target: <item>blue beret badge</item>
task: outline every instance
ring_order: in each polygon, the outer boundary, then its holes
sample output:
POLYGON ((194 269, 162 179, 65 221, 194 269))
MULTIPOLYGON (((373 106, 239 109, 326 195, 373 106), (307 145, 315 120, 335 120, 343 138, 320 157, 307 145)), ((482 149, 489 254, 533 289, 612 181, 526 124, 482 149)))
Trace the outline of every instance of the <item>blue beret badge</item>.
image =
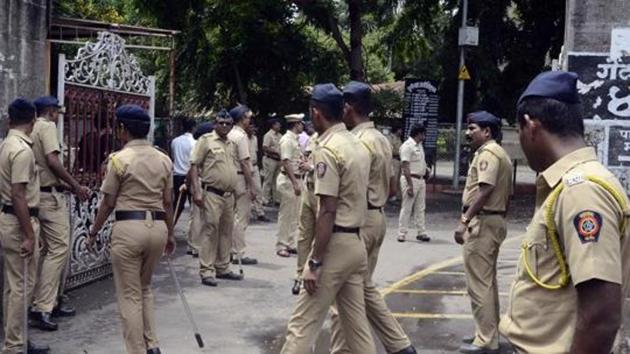
POLYGON ((574 225, 577 231, 579 237, 582 244, 586 243, 597 242, 599 237, 603 222, 601 214, 591 210, 584 210, 576 215, 574 218, 574 225))

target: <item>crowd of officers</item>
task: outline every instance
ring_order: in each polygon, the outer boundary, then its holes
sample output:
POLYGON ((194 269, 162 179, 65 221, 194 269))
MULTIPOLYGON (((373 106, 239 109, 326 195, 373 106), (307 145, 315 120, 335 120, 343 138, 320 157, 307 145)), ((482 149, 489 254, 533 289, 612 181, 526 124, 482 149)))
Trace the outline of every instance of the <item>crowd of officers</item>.
MULTIPOLYGON (((91 251, 111 213, 115 213, 111 239, 112 265, 126 353, 161 353, 155 331, 151 277, 160 257, 174 252, 174 214, 189 191, 193 204, 188 242, 190 253, 199 257, 201 284, 217 287, 217 279, 242 280, 243 276, 230 270, 230 264, 257 264, 256 258, 246 257, 245 236, 252 210, 258 204, 273 202, 274 188, 280 197, 276 254, 285 258, 296 252, 298 261, 293 293, 298 295, 281 353, 309 353, 329 312, 332 320, 331 353, 375 353, 374 332, 388 353, 416 353, 412 343, 390 311, 372 279, 386 231, 384 205, 400 188, 401 208, 397 241, 405 242, 411 220, 420 241, 429 241, 424 220, 425 180, 429 174, 422 147, 425 127, 412 125, 408 141, 393 141, 382 134, 368 118, 372 108, 370 86, 353 80, 340 90, 332 84, 314 85, 308 110, 315 131, 302 150, 299 137, 303 130, 303 115, 286 115, 287 132, 280 137, 280 123, 274 120, 263 141, 264 185, 260 184, 252 111, 244 105, 217 114, 213 123, 198 126, 185 177, 178 167, 174 179, 172 159, 149 143, 150 116, 140 106, 124 105, 116 109, 116 134, 125 147, 109 156, 101 189, 103 200, 84 244, 91 251)), ((586 147, 575 73, 546 71, 532 81, 517 103, 520 143, 531 167, 538 173, 535 215, 522 242, 522 252, 506 315, 500 320, 496 271, 499 249, 507 234, 506 217, 512 192, 512 164, 501 144, 501 120, 487 111, 469 113, 466 136, 475 152, 469 169, 462 199, 462 213, 453 238, 462 245, 466 282, 475 324, 474 335, 463 338, 461 353, 497 353, 500 332, 519 353, 608 353, 621 347, 622 301, 628 292, 629 260, 628 199, 617 178, 596 160, 594 149, 586 147)), ((47 330, 57 330, 53 317, 74 315, 73 309, 60 303, 59 288, 68 253, 68 216, 63 192, 69 190, 85 201, 91 190, 81 185, 62 167, 55 123, 61 108, 54 97, 43 97, 32 103, 19 97, 9 107, 10 131, 0 147, 0 241, 4 254, 3 353, 47 353, 50 349, 28 342, 24 315, 28 311, 32 326, 47 330)))

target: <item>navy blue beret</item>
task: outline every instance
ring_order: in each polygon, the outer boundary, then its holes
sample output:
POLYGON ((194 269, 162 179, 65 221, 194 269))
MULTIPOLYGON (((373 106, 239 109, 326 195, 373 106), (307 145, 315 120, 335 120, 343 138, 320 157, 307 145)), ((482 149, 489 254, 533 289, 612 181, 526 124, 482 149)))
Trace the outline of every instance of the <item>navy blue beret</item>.
POLYGON ((10 103, 9 108, 9 110, 26 111, 33 111, 33 115, 35 110, 35 106, 28 100, 22 97, 18 97, 10 103))
POLYGON ((343 105, 343 95, 335 85, 331 83, 321 84, 315 85, 312 91, 311 99, 318 102, 331 106, 336 107, 343 105))
POLYGON ((366 83, 355 81, 350 81, 343 89, 343 96, 346 101, 356 102, 360 104, 370 105, 371 99, 371 91, 370 87, 366 83))
POLYGON ((33 103, 38 110, 41 110, 48 107, 60 107, 59 102, 57 98, 53 96, 42 96, 36 99, 35 99, 33 103))
POLYGON ((274 117, 269 119, 268 118, 267 122, 270 126, 276 124, 276 123, 280 123, 280 120, 278 118, 274 117))
POLYGON ((520 104, 526 97, 537 97, 550 98, 569 104, 576 104, 581 102, 577 90, 577 82, 578 76, 575 72, 555 71, 548 71, 540 74, 530 82, 530 83, 519 99, 517 104, 520 104))
POLYGON ((212 132, 214 128, 214 125, 210 122, 205 122, 200 124, 196 127, 196 129, 194 134, 194 138, 197 139, 203 135, 212 132))
POLYGON ((232 118, 230 114, 229 114, 227 110, 223 109, 218 112, 217 111, 216 117, 219 118, 225 119, 232 118))
POLYGON ((250 111, 250 109, 245 105, 239 105, 229 110, 229 115, 236 121, 241 119, 246 113, 250 111))
POLYGON ((497 117, 490 113, 486 111, 478 111, 468 114, 467 118, 469 123, 492 125, 501 126, 501 120, 497 117))
POLYGON ((146 111, 138 105, 132 104, 127 104, 121 106, 117 108, 116 113, 116 117, 120 120, 142 122, 150 122, 150 118, 146 111))

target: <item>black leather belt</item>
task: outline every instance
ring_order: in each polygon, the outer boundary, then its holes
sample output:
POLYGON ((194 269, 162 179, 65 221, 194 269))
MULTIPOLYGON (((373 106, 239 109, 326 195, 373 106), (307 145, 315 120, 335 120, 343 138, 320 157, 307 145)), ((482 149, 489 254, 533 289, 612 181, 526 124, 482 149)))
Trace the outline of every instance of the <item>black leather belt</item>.
MULTIPOLYGON (((2 212, 5 213, 15 215, 15 213, 14 209, 12 205, 3 205, 2 208, 2 212)), ((37 208, 28 208, 29 215, 32 217, 38 217, 39 213, 39 209, 37 208)))
POLYGON ((133 220, 145 220, 147 217, 147 213, 150 213, 152 220, 165 220, 166 214, 162 211, 127 211, 121 210, 123 211, 115 211, 115 217, 116 221, 133 220))
POLYGON ((52 186, 46 186, 44 187, 40 187, 40 192, 48 193, 59 192, 61 191, 56 187, 52 186))
POLYGON ((416 174, 410 174, 411 177, 414 178, 422 180, 424 180, 424 176, 423 176, 416 174))
POLYGON ((240 175, 244 175, 243 171, 237 171, 237 174, 240 175))
POLYGON ((368 202, 368 210, 381 210, 381 207, 380 207, 373 205, 372 204, 368 202))
POLYGON ((211 186, 206 184, 207 185, 203 185, 203 189, 207 191, 211 192, 222 197, 229 193, 227 192, 222 190, 211 186))
POLYGON ((333 228, 333 233, 342 233, 359 234, 359 232, 360 228, 356 227, 345 227, 337 225, 334 225, 333 228))
MULTIPOLYGON (((503 211, 499 211, 485 210, 481 210, 476 214, 479 215, 500 215, 505 216, 507 212, 503 211)), ((469 207, 470 206, 463 206, 462 209, 462 213, 466 213, 468 211, 469 207)))
MULTIPOLYGON (((297 178, 303 178, 303 175, 294 174, 294 177, 297 178)), ((281 171, 282 174, 286 176, 288 176, 288 175, 285 171, 281 171)))
POLYGON ((400 156, 399 155, 395 155, 394 154, 393 159, 401 161, 400 160, 400 156))

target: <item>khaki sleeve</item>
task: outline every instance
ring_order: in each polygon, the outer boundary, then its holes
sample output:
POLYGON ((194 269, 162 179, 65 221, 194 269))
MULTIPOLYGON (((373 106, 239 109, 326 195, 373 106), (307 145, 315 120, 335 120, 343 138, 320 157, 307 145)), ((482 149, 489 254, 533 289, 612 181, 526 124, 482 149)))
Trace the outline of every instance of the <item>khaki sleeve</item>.
POLYGON ((53 152, 60 152, 60 145, 58 139, 57 130, 54 124, 50 123, 49 124, 45 124, 43 128, 40 132, 40 139, 42 144, 44 155, 47 155, 53 152))
POLYGON ((280 156, 281 160, 291 160, 292 156, 292 152, 295 147, 294 147, 288 139, 281 139, 280 142, 280 156))
POLYGON ((209 145, 207 142, 206 138, 201 138, 195 143, 191 154, 190 161, 191 165, 201 166, 207 154, 209 149, 209 145))
POLYGON ((337 197, 339 196, 340 174, 337 162, 332 152, 325 148, 321 148, 313 151, 315 170, 315 183, 314 190, 316 195, 323 195, 337 197))
POLYGON ((117 195, 120 187, 120 183, 122 174, 120 163, 113 155, 108 163, 106 175, 102 184, 101 188, 101 192, 112 195, 117 195))
POLYGON ((400 148, 400 158, 401 162, 410 162, 412 157, 413 151, 413 147, 408 144, 402 144, 400 148))
POLYGON ((19 184, 26 183, 30 182, 32 175, 33 161, 34 157, 31 151, 29 151, 25 148, 17 153, 11 160, 11 164, 10 168, 11 174, 11 184, 19 184))
POLYGON ((269 134, 265 134, 263 138, 263 146, 266 147, 271 147, 272 143, 271 135, 269 134))
POLYGON ((621 237, 619 227, 621 209, 611 195, 601 187, 591 182, 582 182, 563 191, 557 202, 556 211, 556 221, 560 240, 564 241, 565 252, 570 274, 574 285, 590 280, 595 279, 621 284, 622 280, 621 247, 621 237))
POLYGON ((250 158, 249 141, 250 140, 244 135, 240 137, 234 142, 236 143, 238 159, 241 161, 250 158))
POLYGON ((167 172, 166 179, 166 188, 169 189, 173 189, 173 177, 172 179, 173 173, 173 165, 172 161, 168 156, 164 156, 166 163, 168 174, 167 172))
POLYGON ((478 182, 487 184, 495 186, 497 182, 499 172, 500 160, 493 154, 484 150, 477 158, 478 182))

